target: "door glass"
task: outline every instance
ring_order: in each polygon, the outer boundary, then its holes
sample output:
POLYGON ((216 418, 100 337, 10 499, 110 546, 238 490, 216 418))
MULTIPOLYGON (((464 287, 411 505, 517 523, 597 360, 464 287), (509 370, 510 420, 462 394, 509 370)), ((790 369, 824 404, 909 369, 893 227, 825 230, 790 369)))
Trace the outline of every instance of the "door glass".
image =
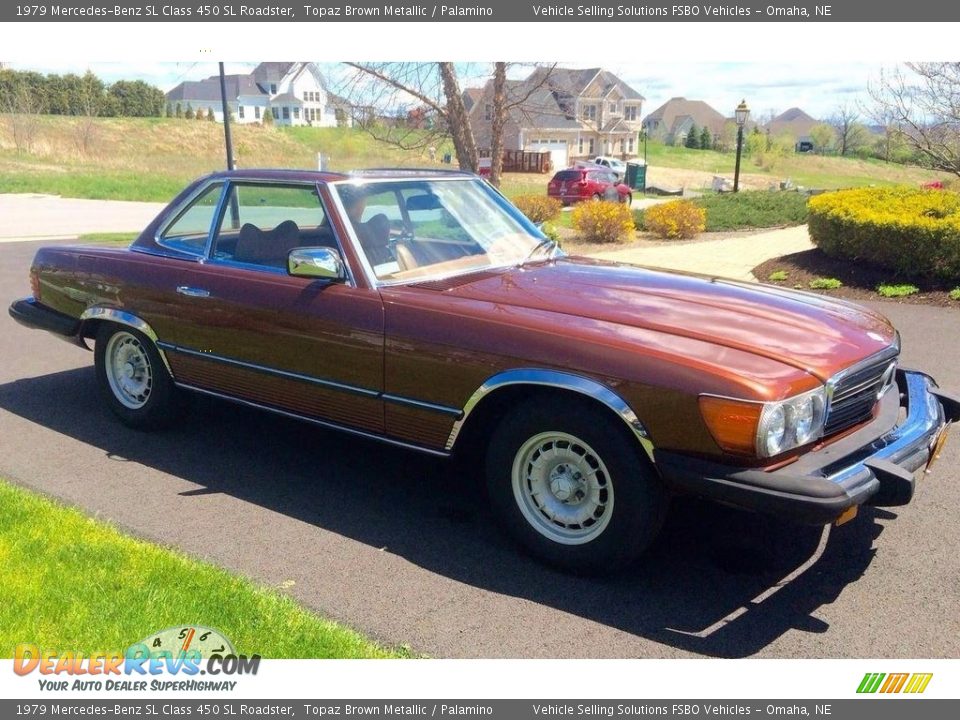
POLYGON ((216 260, 236 262, 259 267, 286 269, 289 250, 303 246, 318 246, 337 247, 336 239, 329 224, 315 185, 288 185, 244 183, 230 185, 221 224, 215 239, 213 256, 216 260))

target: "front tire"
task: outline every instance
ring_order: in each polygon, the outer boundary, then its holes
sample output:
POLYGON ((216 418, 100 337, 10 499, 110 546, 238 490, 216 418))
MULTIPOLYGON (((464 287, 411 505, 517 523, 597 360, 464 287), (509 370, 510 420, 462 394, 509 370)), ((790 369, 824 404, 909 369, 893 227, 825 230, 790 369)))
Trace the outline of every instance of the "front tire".
POLYGON ((98 330, 95 346, 95 368, 101 394, 113 413, 127 426, 140 430, 151 430, 168 426, 176 419, 180 406, 179 394, 153 342, 134 328, 105 323, 98 330))
POLYGON ((603 574, 619 570, 636 560, 652 540, 661 527, 667 504, 666 492, 641 453, 641 447, 617 418, 580 400, 560 398, 523 406, 506 416, 492 436, 486 463, 487 490, 494 511, 507 531, 532 555, 554 566, 576 573, 603 574))

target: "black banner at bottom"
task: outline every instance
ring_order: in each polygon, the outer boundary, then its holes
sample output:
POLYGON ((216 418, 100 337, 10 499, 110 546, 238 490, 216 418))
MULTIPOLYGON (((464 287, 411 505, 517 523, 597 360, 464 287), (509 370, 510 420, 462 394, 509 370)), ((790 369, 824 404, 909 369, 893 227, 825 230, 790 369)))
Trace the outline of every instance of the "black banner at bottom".
POLYGON ((901 720, 907 712, 911 720, 936 720, 960 715, 960 700, 911 697, 886 698, 873 696, 860 699, 824 700, 549 700, 308 700, 175 700, 159 699, 131 700, 0 700, 0 718, 123 717, 173 718, 250 717, 324 718, 339 717, 426 718, 477 717, 509 720, 660 717, 679 718, 752 717, 821 717, 833 720, 901 720))

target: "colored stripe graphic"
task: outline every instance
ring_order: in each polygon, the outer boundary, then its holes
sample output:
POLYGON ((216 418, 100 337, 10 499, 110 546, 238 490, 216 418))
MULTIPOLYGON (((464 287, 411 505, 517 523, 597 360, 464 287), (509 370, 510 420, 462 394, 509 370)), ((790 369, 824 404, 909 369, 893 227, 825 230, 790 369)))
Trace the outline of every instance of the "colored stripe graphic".
POLYGON ((912 676, 904 691, 906 693, 923 693, 932 678, 933 674, 931 673, 915 673, 912 676))
POLYGON ((876 692, 885 676, 885 673, 866 673, 856 692, 859 693, 872 693, 876 692))
POLYGON ((892 673, 888 675, 883 673, 866 673, 855 692, 862 694, 882 693, 886 694, 907 693, 916 694, 923 693, 933 677, 933 673, 892 673))

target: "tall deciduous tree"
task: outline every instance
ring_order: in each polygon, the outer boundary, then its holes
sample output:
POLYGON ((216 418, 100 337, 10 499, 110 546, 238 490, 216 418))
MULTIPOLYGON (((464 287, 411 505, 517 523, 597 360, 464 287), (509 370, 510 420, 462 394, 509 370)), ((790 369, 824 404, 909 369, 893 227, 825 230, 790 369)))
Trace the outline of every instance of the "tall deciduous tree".
POLYGON ((841 155, 845 156, 855 151, 864 145, 869 140, 869 133, 861 122, 861 113, 851 105, 844 104, 837 107, 829 122, 836 132, 836 141, 841 155))
POLYGON ((870 87, 870 94, 875 108, 872 114, 881 116, 902 130, 902 138, 934 167, 960 176, 960 62, 919 62, 906 64, 906 68, 883 73, 879 81, 870 87))
MULTIPOLYGON (((477 172, 479 168, 479 154, 470 113, 465 104, 456 65, 451 62, 431 63, 346 63, 357 72, 341 83, 341 92, 349 98, 354 108, 354 121, 376 137, 406 149, 429 150, 448 138, 452 142, 460 169, 477 172)), ((498 186, 500 181, 504 143, 504 129, 514 111, 522 115, 526 103, 548 78, 553 66, 538 74, 536 80, 514 89, 507 81, 509 63, 494 62, 492 72, 492 78, 484 104, 490 103, 491 113, 483 119, 490 122, 491 182, 498 186)))

